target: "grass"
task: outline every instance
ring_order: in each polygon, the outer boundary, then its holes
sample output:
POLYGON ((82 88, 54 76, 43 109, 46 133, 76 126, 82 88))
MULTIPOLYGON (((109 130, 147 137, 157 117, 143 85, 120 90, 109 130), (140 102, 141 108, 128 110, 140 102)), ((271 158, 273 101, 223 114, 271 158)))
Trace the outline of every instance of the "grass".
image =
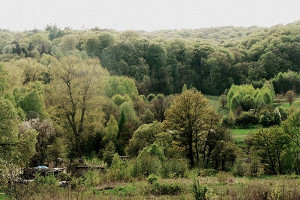
POLYGON ((219 99, 220 96, 204 95, 209 101, 209 105, 213 107, 214 107, 217 112, 218 113, 223 116, 224 115, 228 114, 229 112, 228 108, 227 107, 223 108, 222 108, 220 104, 219 99))
MULTIPOLYGON (((290 199, 299 199, 300 195, 299 190, 299 183, 300 179, 299 176, 295 176, 287 175, 262 177, 258 178, 235 177, 230 173, 223 173, 226 177, 226 181, 222 180, 217 176, 195 177, 200 183, 200 185, 206 185, 208 188, 208 197, 211 199, 263 199, 261 198, 257 198, 256 194, 267 192, 268 199, 274 199, 269 197, 271 197, 279 192, 285 192, 285 194, 293 194, 298 196, 290 199)), ((89 200, 98 199, 107 199, 111 200, 118 199, 156 199, 160 200, 167 199, 194 199, 192 188, 193 178, 178 178, 176 179, 161 179, 160 182, 163 185, 180 185, 184 189, 177 194, 169 194, 151 193, 153 185, 147 183, 146 179, 140 180, 136 180, 130 183, 118 182, 113 183, 113 188, 105 190, 100 189, 112 185, 108 184, 105 184, 95 188, 86 188, 76 191, 70 191, 68 188, 59 190, 56 193, 49 196, 49 192, 47 191, 41 193, 35 194, 28 199, 37 199, 35 200, 43 199, 47 200, 54 199, 85 199, 89 200)), ((285 200, 286 198, 281 198, 285 200)))
POLYGON ((0 200, 3 200, 8 199, 8 196, 6 195, 5 194, 0 188, 0 200))
POLYGON ((243 129, 237 128, 231 129, 232 135, 234 140, 236 144, 240 146, 241 145, 243 145, 244 141, 248 136, 251 133, 255 132, 258 128, 256 126, 252 126, 254 127, 251 127, 247 129, 243 129))

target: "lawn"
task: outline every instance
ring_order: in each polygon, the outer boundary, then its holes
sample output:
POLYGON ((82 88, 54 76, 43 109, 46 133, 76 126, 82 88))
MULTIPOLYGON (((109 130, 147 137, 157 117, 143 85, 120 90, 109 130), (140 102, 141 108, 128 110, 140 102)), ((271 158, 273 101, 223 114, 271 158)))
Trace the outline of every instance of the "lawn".
POLYGON ((242 145, 244 141, 250 133, 251 133, 255 132, 258 128, 255 126, 245 129, 243 129, 237 128, 231 129, 233 138, 236 144, 241 145, 242 145))

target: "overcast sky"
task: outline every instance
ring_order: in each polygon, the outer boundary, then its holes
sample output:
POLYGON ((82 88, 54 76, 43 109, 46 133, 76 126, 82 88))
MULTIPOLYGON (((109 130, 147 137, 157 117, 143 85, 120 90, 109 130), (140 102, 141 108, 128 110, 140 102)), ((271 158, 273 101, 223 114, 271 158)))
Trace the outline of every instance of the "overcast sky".
POLYGON ((290 23, 300 19, 300 0, 0 0, 0 28, 14 30, 27 30, 35 28, 43 29, 48 25, 56 25, 61 28, 70 27, 74 29, 91 28, 95 27, 119 30, 143 30, 150 31, 164 29, 197 28, 234 25, 235 26, 249 26, 253 25, 270 27, 274 25, 290 23))

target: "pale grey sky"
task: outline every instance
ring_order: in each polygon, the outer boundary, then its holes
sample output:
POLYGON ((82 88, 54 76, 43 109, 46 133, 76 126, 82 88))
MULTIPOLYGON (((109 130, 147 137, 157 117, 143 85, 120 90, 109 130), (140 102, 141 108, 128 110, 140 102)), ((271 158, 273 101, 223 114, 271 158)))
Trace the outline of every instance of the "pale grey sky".
POLYGON ((235 26, 249 26, 253 25, 262 26, 271 26, 279 24, 284 24, 300 20, 300 0, 0 0, 0 28, 14 30, 27 30, 35 28, 44 29, 47 24, 52 25, 56 24, 59 28, 70 27, 75 29, 99 27, 100 28, 109 28, 117 30, 143 30, 150 31, 164 29, 197 28, 234 25, 235 26))

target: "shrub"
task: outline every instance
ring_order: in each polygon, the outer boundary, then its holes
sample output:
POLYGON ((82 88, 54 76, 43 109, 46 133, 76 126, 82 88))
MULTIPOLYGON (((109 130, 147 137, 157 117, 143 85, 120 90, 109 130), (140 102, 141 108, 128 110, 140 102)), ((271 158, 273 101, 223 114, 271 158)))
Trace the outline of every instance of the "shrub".
POLYGON ((183 186, 177 183, 167 183, 155 182, 155 183, 148 186, 151 194, 160 195, 177 195, 183 192, 184 191, 183 186))
POLYGON ((35 183, 39 185, 58 185, 58 179, 56 179, 56 177, 54 175, 44 176, 37 175, 35 178, 35 183))
POLYGON ((89 187, 93 187, 99 185, 101 183, 100 180, 100 176, 99 172, 92 170, 90 170, 85 174, 84 179, 84 185, 89 187))
POLYGON ((231 116, 224 116, 222 119, 222 125, 228 127, 232 127, 234 125, 234 121, 231 116))
POLYGON ((157 182, 158 178, 156 175, 152 174, 148 176, 147 181, 149 184, 153 184, 153 183, 157 182))
POLYGON ((126 160, 122 160, 119 156, 118 154, 115 154, 112 161, 112 164, 109 170, 108 171, 107 176, 111 179, 109 180, 118 181, 122 180, 125 181, 130 179, 130 166, 128 161, 126 160))
POLYGON ((150 146, 145 148, 140 152, 138 157, 134 165, 133 175, 136 176, 148 176, 151 174, 160 175, 162 170, 162 162, 164 162, 166 158, 165 157, 162 148, 160 147, 155 143, 150 146))
POLYGON ((244 176, 245 172, 246 168, 245 170, 246 164, 243 158, 237 158, 233 168, 233 174, 236 176, 244 176))
POLYGON ((240 117, 239 117, 235 120, 235 124, 238 126, 243 126, 241 127, 246 128, 250 125, 254 125, 258 123, 259 121, 258 117, 256 115, 252 114, 249 112, 243 112, 240 117))
POLYGON ((186 160, 182 159, 171 159, 165 162, 164 161, 162 172, 163 177, 168 178, 179 177, 183 177, 185 173, 188 168, 188 165, 186 160))
POLYGON ((193 190, 194 196, 196 200, 206 200, 208 199, 207 195, 208 189, 205 185, 200 185, 200 184, 199 180, 194 180, 193 185, 193 190))

